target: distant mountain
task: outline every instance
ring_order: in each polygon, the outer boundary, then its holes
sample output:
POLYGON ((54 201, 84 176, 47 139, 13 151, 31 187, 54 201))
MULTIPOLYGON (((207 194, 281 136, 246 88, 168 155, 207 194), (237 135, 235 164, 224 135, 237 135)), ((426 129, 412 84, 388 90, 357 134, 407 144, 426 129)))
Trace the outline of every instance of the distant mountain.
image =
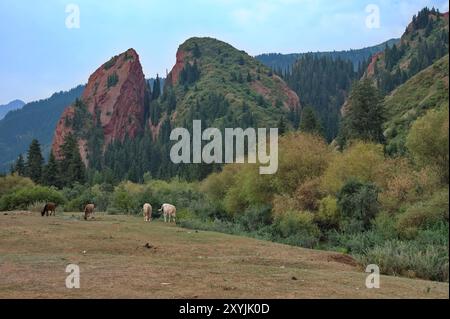
POLYGON ((340 51, 318 52, 284 54, 276 53, 262 54, 254 57, 273 70, 280 70, 283 72, 291 69, 295 62, 301 57, 307 54, 311 54, 316 57, 328 57, 334 59, 340 59, 346 61, 352 61, 355 71, 357 70, 359 65, 367 61, 371 56, 384 50, 386 46, 391 47, 395 44, 399 43, 400 39, 392 39, 377 45, 361 49, 340 51))
POLYGON ((4 118, 8 112, 16 110, 22 108, 25 104, 26 103, 20 100, 15 100, 5 105, 0 105, 0 120, 4 118))
POLYGON ((9 112, 0 122, 0 172, 5 172, 9 170, 10 166, 16 159, 19 154, 24 154, 33 138, 38 139, 42 146, 44 155, 48 155, 57 121, 66 107, 82 94, 85 87, 81 85, 67 92, 61 92, 53 94, 50 98, 28 103, 20 109, 9 112))

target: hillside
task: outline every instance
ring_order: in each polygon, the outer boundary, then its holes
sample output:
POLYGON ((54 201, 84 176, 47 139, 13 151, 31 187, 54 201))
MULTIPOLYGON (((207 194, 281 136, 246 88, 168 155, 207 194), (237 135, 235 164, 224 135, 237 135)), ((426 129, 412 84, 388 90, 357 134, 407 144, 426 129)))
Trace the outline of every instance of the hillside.
POLYGON ((22 109, 8 113, 4 119, 0 121, 0 172, 5 172, 9 170, 10 166, 16 159, 19 154, 25 153, 33 138, 38 139, 43 147, 43 153, 47 156, 49 152, 53 136, 57 122, 66 107, 82 94, 85 86, 79 86, 69 91, 56 93, 49 98, 26 104, 22 109))
POLYGON ((191 129, 193 120, 203 120, 203 127, 216 127, 220 129, 227 127, 293 127, 297 125, 300 112, 300 103, 297 94, 289 88, 285 82, 268 68, 244 52, 240 51, 225 43, 211 38, 193 38, 188 40, 179 47, 177 54, 177 62, 166 78, 162 95, 160 92, 161 82, 153 81, 153 88, 145 81, 138 55, 133 49, 116 56, 96 70, 90 78, 82 97, 65 110, 59 121, 54 135, 53 150, 58 160, 61 156, 60 150, 66 137, 71 133, 77 139, 82 159, 89 168, 100 171, 110 169, 118 180, 125 178, 134 181, 142 181, 142 176, 148 172, 154 177, 169 178, 177 175, 192 179, 201 179, 215 169, 214 165, 190 167, 172 164, 169 158, 171 142, 169 138, 171 128, 180 126, 191 129))
POLYGON ((385 125, 385 135, 387 139, 387 151, 391 154, 401 154, 405 153, 405 139, 411 125, 416 119, 425 114, 426 110, 449 106, 449 55, 447 55, 432 65, 411 78, 407 82, 396 89, 389 95, 385 99, 385 106, 388 113, 388 120, 385 125))
POLYGON ((192 112, 200 112, 209 125, 217 127, 229 127, 229 125, 244 127, 255 125, 262 127, 273 127, 277 125, 281 117, 289 117, 292 112, 299 111, 300 105, 298 97, 286 84, 282 79, 273 73, 261 63, 244 52, 240 51, 225 43, 211 38, 192 38, 180 46, 177 55, 177 62, 167 78, 176 96, 176 114, 173 119, 176 124, 188 124, 196 115, 192 112), (205 102, 214 98, 224 101, 222 110, 212 109, 217 106, 205 102))
POLYGON ((144 223, 141 218, 121 215, 116 216, 97 214, 95 221, 84 222, 79 213, 64 213, 48 219, 29 212, 0 214, 0 254, 2 258, 0 265, 0 298, 194 298, 406 298, 449 298, 449 284, 419 280, 382 276, 380 281, 381 289, 366 289, 365 282, 368 274, 352 265, 351 259, 336 253, 304 249, 241 237, 209 232, 196 232, 158 222, 144 223), (73 263, 80 266, 81 274, 80 283, 81 289, 66 289, 64 283, 66 266, 73 263))
POLYGON ((355 70, 357 70, 359 65, 367 61, 368 58, 384 50, 387 46, 391 47, 399 42, 399 39, 392 39, 377 45, 361 49, 338 51, 318 52, 302 53, 284 54, 276 53, 262 54, 255 57, 258 60, 273 70, 290 70, 296 61, 304 55, 311 54, 316 57, 326 57, 335 60, 339 59, 352 62, 355 70))
POLYGON ((20 109, 21 108, 25 105, 25 102, 24 102, 20 100, 15 100, 5 105, 0 105, 0 120, 1 120, 5 117, 8 112, 20 109))
POLYGON ((413 76, 426 68, 444 56, 449 53, 449 19, 448 14, 442 14, 433 9, 425 8, 419 12, 408 26, 399 43, 391 48, 387 48, 378 54, 374 55, 365 75, 364 76, 373 80, 381 91, 386 94, 390 92, 413 76))

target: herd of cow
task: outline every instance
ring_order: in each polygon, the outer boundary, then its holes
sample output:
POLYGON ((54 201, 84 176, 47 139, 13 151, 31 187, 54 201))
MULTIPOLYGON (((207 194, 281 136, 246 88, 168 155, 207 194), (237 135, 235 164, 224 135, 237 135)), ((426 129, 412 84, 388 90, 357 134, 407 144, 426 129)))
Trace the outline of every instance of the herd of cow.
MULTIPOLYGON (((164 222, 169 222, 169 223, 173 220, 174 223, 176 223, 176 206, 169 204, 163 204, 158 211, 162 213, 164 217, 164 222)), ((44 207, 41 213, 42 216, 56 216, 56 209, 57 205, 54 203, 47 203, 44 207)), ((148 222, 152 221, 152 207, 149 203, 143 204, 143 208, 144 222, 148 222)), ((95 206, 94 204, 86 204, 84 211, 84 219, 87 220, 92 216, 94 216, 95 206)))

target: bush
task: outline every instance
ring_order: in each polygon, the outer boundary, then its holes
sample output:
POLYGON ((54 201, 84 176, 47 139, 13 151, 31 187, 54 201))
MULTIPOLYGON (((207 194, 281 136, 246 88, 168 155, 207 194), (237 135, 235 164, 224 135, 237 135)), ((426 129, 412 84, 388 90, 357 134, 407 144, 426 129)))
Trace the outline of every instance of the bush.
POLYGON ((385 162, 383 146, 369 143, 358 142, 353 145, 342 153, 336 153, 329 165, 323 176, 322 183, 324 190, 332 194, 336 194, 348 181, 356 179, 368 183, 375 183, 380 186, 381 186, 384 180, 386 180, 384 169, 384 160, 385 162))
POLYGON ((63 204, 65 202, 65 198, 63 196, 60 192, 53 188, 46 187, 40 186, 33 186, 22 188, 17 190, 12 193, 5 195, 0 198, 0 210, 3 211, 8 210, 23 209, 27 209, 29 205, 38 202, 53 202, 59 205, 63 204))
POLYGON ((442 181, 448 184, 449 176, 449 110, 447 106, 439 110, 429 110, 425 115, 414 122, 407 137, 406 146, 414 159, 419 166, 433 166, 440 174, 442 181))
POLYGON ((21 188, 30 187, 34 186, 35 185, 33 181, 31 179, 19 176, 20 175, 12 174, 14 175, 9 175, 2 177, 0 177, 0 197, 7 194, 12 193, 21 188))
POLYGON ((402 237, 410 239, 416 237, 419 229, 429 227, 439 222, 448 221, 449 217, 449 203, 448 190, 447 189, 436 193, 430 200, 416 204, 407 209, 407 211, 399 216, 396 227, 402 237))
POLYGON ((28 205, 27 210, 31 212, 37 213, 41 213, 43 209, 47 203, 43 201, 39 201, 28 205))
POLYGON ((347 231, 352 232, 362 231, 369 228, 372 220, 378 213, 379 210, 378 195, 379 190, 373 183, 364 183, 353 180, 346 183, 337 196, 339 209, 344 219, 343 223, 347 230, 347 231))
POLYGON ((306 212, 298 212, 291 211, 279 216, 275 219, 275 223, 274 227, 277 235, 287 244, 296 245, 308 248, 312 248, 318 244, 321 234, 320 230, 313 222, 314 217, 312 213, 306 212))
POLYGON ((331 196, 327 196, 319 202, 319 210, 315 217, 315 221, 321 229, 326 229, 326 230, 335 228, 338 229, 340 222, 340 213, 338 208, 337 199, 331 196))
POLYGON ((448 253, 448 246, 437 246, 429 245, 425 247, 421 247, 413 241, 404 242, 406 241, 391 240, 370 249, 363 255, 358 256, 358 259, 363 265, 374 264, 378 265, 383 274, 392 275, 399 275, 419 278, 437 281, 448 281, 449 264, 448 253))
POLYGON ((371 248, 379 244, 382 244, 385 240, 382 235, 372 230, 364 232, 356 233, 348 233, 340 232, 333 230, 327 233, 328 245, 331 249, 353 254, 354 255, 359 254, 363 254, 366 250, 371 248))
POLYGON ((271 224, 272 222, 272 216, 271 207, 267 205, 262 205, 258 206, 254 206, 247 209, 244 213, 236 217, 236 222, 241 225, 244 230, 248 232, 252 232, 257 231, 262 228, 271 224))

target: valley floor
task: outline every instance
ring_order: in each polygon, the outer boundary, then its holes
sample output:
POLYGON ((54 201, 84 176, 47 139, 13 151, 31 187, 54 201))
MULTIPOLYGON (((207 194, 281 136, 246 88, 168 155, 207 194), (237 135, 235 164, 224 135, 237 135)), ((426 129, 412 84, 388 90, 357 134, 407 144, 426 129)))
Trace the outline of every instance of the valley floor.
POLYGON ((369 290, 365 286, 366 273, 338 254, 292 247, 263 241, 211 232, 197 232, 158 222, 144 223, 143 218, 119 215, 114 216, 97 214, 96 220, 84 221, 79 213, 60 214, 56 217, 42 218, 39 213, 23 212, 1 212, 0 217, 0 298, 449 298, 449 284, 402 278, 382 276, 380 289, 369 290), (67 264, 78 264, 81 271, 81 289, 67 289, 65 285, 67 264))

